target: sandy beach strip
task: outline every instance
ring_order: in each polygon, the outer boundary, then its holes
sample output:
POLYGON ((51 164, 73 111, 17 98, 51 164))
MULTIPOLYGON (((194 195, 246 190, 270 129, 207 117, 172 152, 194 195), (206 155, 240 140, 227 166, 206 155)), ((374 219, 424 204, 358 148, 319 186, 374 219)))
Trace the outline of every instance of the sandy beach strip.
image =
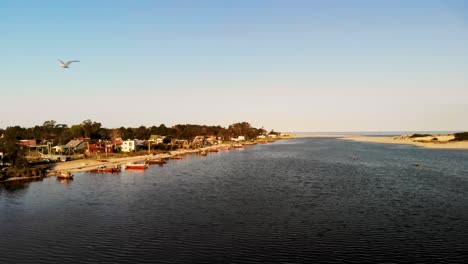
POLYGON ((419 138, 415 138, 411 139, 406 136, 389 137, 387 136, 383 137, 379 136, 356 136, 340 137, 339 139, 356 141, 363 142, 379 143, 390 144, 405 144, 414 145, 420 147, 430 148, 437 149, 468 149, 468 141, 447 141, 454 137, 450 135, 433 135, 429 137, 419 138), (434 138, 434 137, 439 139, 436 141, 430 141, 429 138, 434 138))

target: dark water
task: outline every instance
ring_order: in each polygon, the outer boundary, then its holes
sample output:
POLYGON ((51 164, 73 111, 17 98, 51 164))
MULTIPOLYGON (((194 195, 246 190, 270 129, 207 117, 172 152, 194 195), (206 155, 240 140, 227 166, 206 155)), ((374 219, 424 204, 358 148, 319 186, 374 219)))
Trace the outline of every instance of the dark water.
POLYGON ((0 263, 292 263, 461 263, 468 259, 468 151, 422 149, 410 146, 363 143, 321 138, 287 140, 265 145, 256 145, 241 151, 211 153, 206 157, 191 156, 179 161, 172 160, 163 167, 153 166, 145 172, 127 172, 111 175, 85 173, 76 175, 75 180, 66 185, 51 178, 17 187, 0 188, 0 263))

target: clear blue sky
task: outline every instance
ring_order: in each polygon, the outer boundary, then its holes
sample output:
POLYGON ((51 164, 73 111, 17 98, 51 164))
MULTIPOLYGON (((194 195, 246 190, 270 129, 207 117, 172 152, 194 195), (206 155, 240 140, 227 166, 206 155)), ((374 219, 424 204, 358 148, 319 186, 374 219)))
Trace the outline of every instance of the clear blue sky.
POLYGON ((16 1, 2 0, 0 4, 0 127, 19 125, 29 127, 51 120, 71 125, 89 118, 109 127, 188 123, 226 126, 235 122, 246 121, 257 127, 282 131, 369 131, 424 130, 468 130, 468 3, 464 1, 372 1, 291 1, 257 0, 219 1, 16 1), (57 58, 64 60, 81 60, 69 69, 59 68, 57 58))

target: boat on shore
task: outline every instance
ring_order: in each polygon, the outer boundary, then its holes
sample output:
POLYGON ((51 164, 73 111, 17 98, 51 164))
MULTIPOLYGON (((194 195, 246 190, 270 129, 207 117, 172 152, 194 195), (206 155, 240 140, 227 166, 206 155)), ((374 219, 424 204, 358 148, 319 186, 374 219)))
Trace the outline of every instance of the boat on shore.
POLYGON ((243 148, 245 147, 241 144, 234 144, 233 147, 236 148, 243 148))
POLYGON ((148 164, 142 163, 129 163, 125 165, 125 169, 128 170, 143 170, 148 168, 148 164))
POLYGON ((91 170, 91 172, 100 173, 116 173, 121 171, 120 167, 117 166, 115 167, 99 166, 98 168, 91 170))

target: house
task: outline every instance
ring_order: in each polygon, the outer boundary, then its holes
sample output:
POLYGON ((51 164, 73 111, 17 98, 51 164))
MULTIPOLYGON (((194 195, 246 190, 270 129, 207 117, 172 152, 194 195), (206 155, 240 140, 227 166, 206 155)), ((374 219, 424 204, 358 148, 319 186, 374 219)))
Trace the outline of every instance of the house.
POLYGON ((32 139, 34 140, 20 140, 19 143, 20 145, 30 147, 35 147, 36 145, 36 140, 32 139))
POLYGON ((231 140, 232 141, 236 141, 236 142, 240 141, 244 141, 245 140, 245 136, 239 136, 236 138, 232 137, 231 140))
POLYGON ((192 146, 195 147, 202 147, 206 145, 206 141, 204 136, 196 136, 192 141, 192 146))
POLYGON ((190 145, 188 141, 189 140, 185 140, 175 139, 171 141, 171 145, 176 146, 179 148, 182 148, 187 149, 191 146, 190 145))
POLYGON ((146 140, 142 140, 136 139, 136 150, 140 150, 147 149, 148 147, 148 142, 146 140))
POLYGON ((71 148, 66 145, 59 145, 52 147, 53 154, 54 153, 62 154, 64 153, 68 153, 70 149, 71 148))
POLYGON ((69 141, 66 145, 67 147, 73 151, 80 151, 85 149, 87 145, 89 139, 87 138, 76 138, 74 139, 69 141))
POLYGON ((163 143, 164 137, 165 139, 165 136, 157 135, 151 135, 149 140, 147 140, 155 144, 159 144, 163 143))
POLYGON ((206 142, 207 140, 208 144, 212 145, 221 144, 222 142, 221 138, 219 137, 217 137, 213 135, 206 137, 206 142))
POLYGON ((111 142, 114 148, 114 151, 118 152, 121 151, 122 143, 123 145, 123 140, 120 138, 115 139, 111 140, 111 142))
POLYGON ((137 141, 135 140, 127 140, 122 142, 121 149, 122 152, 132 152, 136 150, 137 146, 137 141))
POLYGON ((101 140, 95 144, 89 144, 89 152, 92 153, 113 153, 114 151, 114 145, 105 141, 101 141, 101 140))

